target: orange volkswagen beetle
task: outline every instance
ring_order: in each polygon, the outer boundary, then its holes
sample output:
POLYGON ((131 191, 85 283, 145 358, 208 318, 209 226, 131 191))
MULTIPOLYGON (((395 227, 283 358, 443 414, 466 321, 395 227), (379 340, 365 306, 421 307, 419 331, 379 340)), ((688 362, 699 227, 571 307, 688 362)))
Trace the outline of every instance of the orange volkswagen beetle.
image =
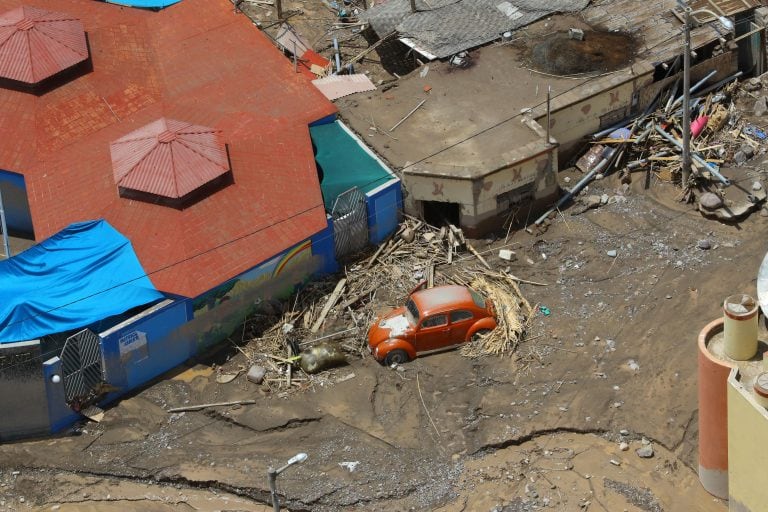
POLYGON ((394 310, 382 317, 378 317, 368 331, 369 350, 377 360, 387 365, 401 364, 418 356, 449 349, 471 340, 475 335, 488 333, 497 326, 493 304, 471 289, 464 286, 451 285, 419 290, 411 293, 405 305, 394 310))

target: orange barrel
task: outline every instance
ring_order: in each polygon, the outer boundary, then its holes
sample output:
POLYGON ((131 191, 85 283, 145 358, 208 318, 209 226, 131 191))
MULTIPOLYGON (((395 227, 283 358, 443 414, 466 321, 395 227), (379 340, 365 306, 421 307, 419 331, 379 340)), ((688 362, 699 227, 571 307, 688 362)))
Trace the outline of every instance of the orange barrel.
POLYGON ((698 363, 699 447, 699 479, 704 488, 711 494, 719 498, 728 499, 728 457, 727 380, 731 371, 736 366, 714 356, 708 348, 708 343, 714 335, 722 331, 724 320, 721 318, 710 323, 701 330, 698 339, 698 363))
POLYGON ((735 360, 742 361, 751 359, 756 354, 758 346, 757 334, 758 328, 758 304, 751 296, 743 294, 736 294, 726 298, 723 305, 724 317, 724 348, 726 355, 735 360))

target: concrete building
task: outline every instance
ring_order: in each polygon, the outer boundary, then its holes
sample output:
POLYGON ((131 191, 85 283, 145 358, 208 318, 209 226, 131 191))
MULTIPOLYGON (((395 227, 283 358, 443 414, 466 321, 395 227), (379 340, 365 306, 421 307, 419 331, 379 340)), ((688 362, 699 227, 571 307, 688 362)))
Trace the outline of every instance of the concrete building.
MULTIPOLYGON (((387 236, 397 226, 401 200, 399 179, 336 118, 336 108, 241 14, 235 13, 228 0, 185 0, 158 12, 83 0, 48 0, 31 9, 14 0, 0 0, 0 182, 12 232, 34 240, 43 260, 22 255, 0 263, 0 386, 0 440, 61 430, 80 417, 78 411, 91 404, 103 404, 147 382, 225 337, 262 303, 289 293, 312 274, 337 270, 337 259, 387 236), (143 272, 92 268, 66 275, 68 265, 45 260, 44 245, 76 236, 99 219, 105 219, 114 238, 125 237, 143 272), (74 287, 35 286, 35 272, 48 275, 58 270, 71 285, 103 272, 93 293, 114 305, 101 316, 69 314, 92 294, 74 287), (119 292, 145 276, 153 292, 149 300, 127 301, 119 292)), ((83 251, 108 250, 94 236, 86 243, 54 252, 73 264, 83 260, 83 251)))
POLYGON ((768 499, 765 481, 768 475, 762 462, 767 454, 760 441, 764 435, 768 435, 768 403, 764 397, 768 396, 768 380, 763 355, 768 347, 764 341, 765 333, 761 334, 756 354, 746 360, 736 360, 728 356, 724 347, 723 318, 710 323, 701 331, 698 342, 699 354, 699 478, 705 489, 715 496, 728 500, 728 509, 732 512, 756 512, 764 510, 768 499), (759 380, 761 374, 767 376, 759 380))
MULTIPOLYGON (((523 223, 543 206, 549 206, 558 193, 557 170, 572 164, 573 158, 588 148, 590 135, 637 115, 653 104, 660 90, 674 85, 681 77, 682 22, 677 0, 587 2, 541 2, 534 10, 529 2, 417 2, 417 13, 411 13, 407 2, 393 1, 367 11, 366 18, 379 37, 395 30, 397 40, 379 53, 385 64, 397 43, 412 62, 424 64, 390 88, 338 102, 342 115, 358 133, 372 134, 366 140, 397 169, 402 169, 406 210, 437 223, 446 221, 461 225, 468 233, 478 235, 514 219, 523 223), (391 133, 370 132, 370 127, 391 128, 424 99, 425 103, 391 133), (570 29, 581 30, 585 38, 569 38, 570 29), (552 97, 548 113, 546 99, 548 89, 552 97)), ((694 9, 706 7, 736 20, 736 34, 730 34, 710 17, 699 15, 691 36, 696 53, 691 73, 694 82, 715 69, 709 85, 733 75, 737 69, 760 74, 765 66, 763 29, 756 24, 757 1, 698 0, 690 3, 694 9)))

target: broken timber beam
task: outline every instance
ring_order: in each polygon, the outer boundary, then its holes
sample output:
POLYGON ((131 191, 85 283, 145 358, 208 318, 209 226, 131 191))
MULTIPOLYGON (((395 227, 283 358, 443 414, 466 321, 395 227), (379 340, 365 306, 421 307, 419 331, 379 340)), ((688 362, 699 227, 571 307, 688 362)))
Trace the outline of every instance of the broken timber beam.
POLYGON ((210 403, 186 406, 169 409, 167 412, 172 413, 191 411, 196 411, 201 410, 205 408, 212 407, 224 406, 241 405, 249 405, 257 403, 255 400, 237 400, 239 401, 220 402, 214 403, 210 403))
POLYGON ((341 295, 346 284, 347 278, 342 278, 337 284, 334 290, 326 302, 320 314, 315 322, 310 329, 312 333, 316 333, 320 328, 326 317, 341 295))

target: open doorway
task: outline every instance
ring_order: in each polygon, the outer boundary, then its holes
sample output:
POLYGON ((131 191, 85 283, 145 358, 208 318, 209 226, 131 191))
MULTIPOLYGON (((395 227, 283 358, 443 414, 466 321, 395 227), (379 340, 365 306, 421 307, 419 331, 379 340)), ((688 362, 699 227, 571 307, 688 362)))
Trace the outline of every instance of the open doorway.
POLYGON ((459 204, 455 203, 432 201, 422 201, 423 213, 424 219, 428 224, 439 227, 449 224, 459 227, 460 213, 459 204))

